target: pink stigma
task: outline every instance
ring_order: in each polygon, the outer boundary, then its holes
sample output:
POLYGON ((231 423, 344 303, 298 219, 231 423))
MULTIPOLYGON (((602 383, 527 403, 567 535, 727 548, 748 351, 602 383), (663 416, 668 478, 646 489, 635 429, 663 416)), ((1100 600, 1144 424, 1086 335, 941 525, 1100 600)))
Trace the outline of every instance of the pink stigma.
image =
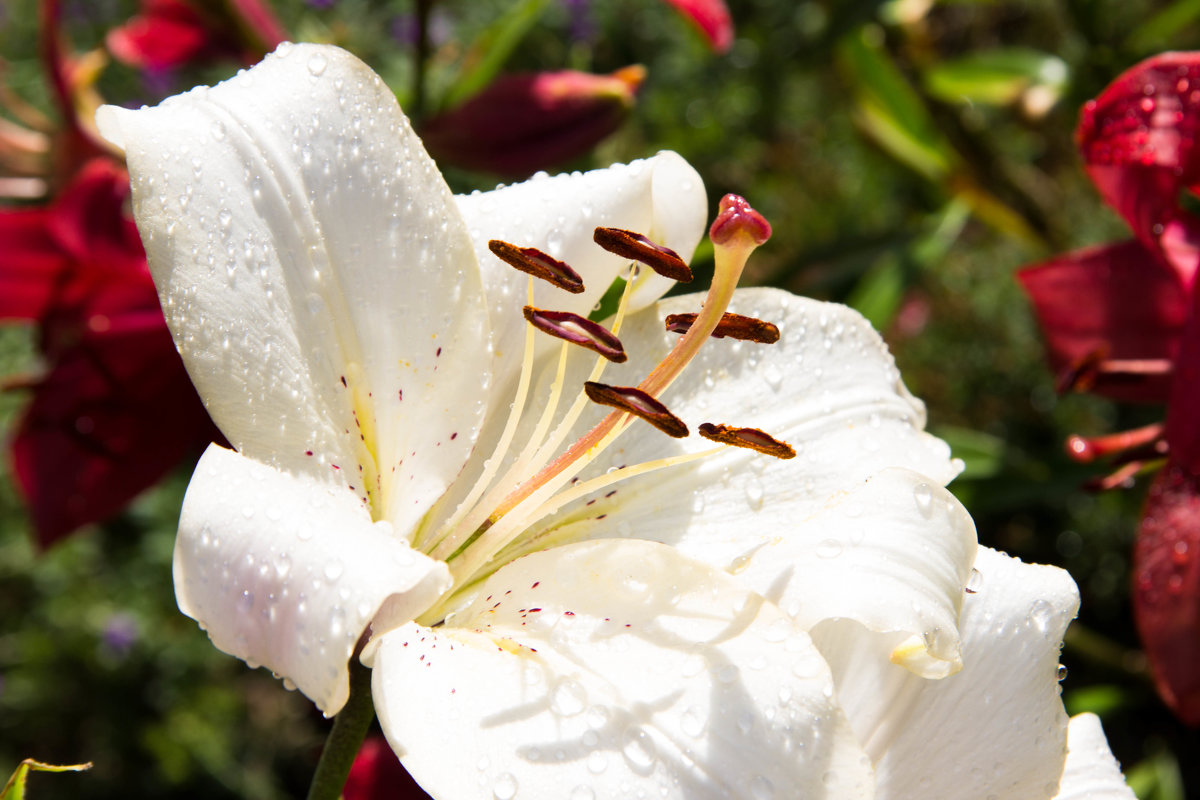
POLYGON ((772 231, 771 226, 765 218, 751 207, 743 197, 733 194, 728 194, 720 201, 718 214, 710 229, 710 237, 714 244, 719 245, 727 244, 736 236, 740 234, 748 235, 756 245, 761 245, 770 238, 772 231))

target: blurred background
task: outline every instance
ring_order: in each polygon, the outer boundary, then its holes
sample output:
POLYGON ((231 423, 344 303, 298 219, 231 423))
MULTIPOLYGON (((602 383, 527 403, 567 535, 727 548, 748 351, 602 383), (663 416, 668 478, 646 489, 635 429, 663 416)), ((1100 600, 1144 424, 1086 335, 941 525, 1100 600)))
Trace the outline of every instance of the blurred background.
MULTIPOLYGON (((88 98, 126 104, 152 103, 195 84, 217 82, 256 59, 279 38, 337 43, 378 70, 417 122, 456 191, 487 188, 538 169, 585 169, 673 148, 698 168, 714 202, 727 191, 743 194, 774 224, 775 236, 753 257, 747 281, 853 305, 884 332, 910 389, 928 404, 931 429, 949 441, 967 469, 951 487, 974 514, 981 542, 1022 558, 1066 567, 1080 586, 1083 606, 1064 649, 1063 697, 1070 713, 1097 712, 1139 798, 1177 800, 1200 790, 1200 739, 1158 700, 1130 612, 1130 557, 1149 478, 1132 476, 1105 492, 1093 488, 1113 467, 1076 463, 1063 448, 1069 434, 1092 436, 1154 423, 1163 409, 1059 392, 1016 269, 1074 248, 1128 238, 1126 223, 1103 203, 1084 172, 1073 137, 1081 105, 1137 61, 1164 50, 1200 48, 1200 3, 1193 0, 729 0, 731 34, 666 0, 293 0, 194 4, 192 17, 172 11, 175 28, 154 28, 165 4, 130 0, 5 1, 0 6, 0 166, 7 223, 0 223, 0 275, 36 211, 62 207, 87 156, 88 98), (605 80, 565 79, 578 104, 546 114, 563 126, 509 126, 513 140, 476 148, 451 134, 490 111, 468 101, 505 90, 506 75, 573 69, 605 80), (162 52, 176 29, 188 46, 162 52)), ((90 773, 33 778, 35 797, 290 797, 304 793, 328 725, 302 697, 212 647, 203 632, 176 611, 169 567, 177 514, 191 467, 210 433, 202 424, 161 416, 175 449, 140 486, 95 483, 79 504, 47 487, 63 466, 22 462, 21 442, 37 442, 57 417, 47 376, 72 358, 48 305, 6 311, 0 298, 0 428, 8 436, 0 484, 0 777, 22 759, 96 763, 90 773), (111 509, 87 494, 121 499, 111 509)))

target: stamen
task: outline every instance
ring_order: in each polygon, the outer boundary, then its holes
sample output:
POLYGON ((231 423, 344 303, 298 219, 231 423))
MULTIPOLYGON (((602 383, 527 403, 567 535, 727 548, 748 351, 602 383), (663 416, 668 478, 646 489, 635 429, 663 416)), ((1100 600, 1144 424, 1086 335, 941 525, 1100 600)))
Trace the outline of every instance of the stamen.
MULTIPOLYGON (((727 337, 741 340, 769 344, 777 343, 781 335, 778 327, 772 323, 752 317, 726 312, 710 335, 714 338, 723 338, 727 337)), ((669 314, 664 322, 667 331, 677 333, 686 333, 695 322, 698 315, 694 313, 669 314)))
POLYGON ((639 233, 615 228, 597 227, 594 233, 594 241, 604 249, 615 254, 647 265, 658 274, 680 282, 691 282, 694 277, 689 267, 677 253, 669 248, 655 243, 639 233))
POLYGON ((577 314, 561 311, 540 310, 530 306, 524 306, 524 315, 526 320, 539 330, 567 341, 584 347, 615 363, 622 363, 627 360, 627 356, 619 339, 601 325, 577 314))
POLYGON ((1099 347, 1062 370, 1058 378, 1056 388, 1059 393, 1092 391, 1101 381, 1107 385, 1122 383, 1134 383, 1145 379, 1170 375, 1173 370, 1173 363, 1168 359, 1111 359, 1107 357, 1107 348, 1099 347))
POLYGON ((1165 456, 1167 451, 1167 441, 1163 438, 1164 426, 1161 422, 1140 428, 1099 437, 1086 438, 1076 435, 1069 436, 1066 446, 1068 454, 1078 463, 1090 463, 1097 459, 1117 453, 1127 454, 1135 458, 1165 456))
POLYGON ((581 276, 568 265, 535 248, 522 248, 500 240, 489 240, 489 248, 494 255, 520 271, 549 282, 557 287, 574 294, 582 293, 585 289, 581 276))
POLYGON ((661 431, 675 438, 682 438, 688 436, 688 429, 685 423, 669 411, 663 404, 647 393, 635 387, 616 387, 590 381, 583 385, 588 398, 597 403, 617 408, 643 419, 661 431))
POLYGON ((702 423, 698 429, 699 434, 706 439, 724 444, 751 449, 764 454, 773 456, 784 460, 794 458, 796 454, 794 448, 787 443, 777 439, 757 428, 738 428, 724 424, 702 423))

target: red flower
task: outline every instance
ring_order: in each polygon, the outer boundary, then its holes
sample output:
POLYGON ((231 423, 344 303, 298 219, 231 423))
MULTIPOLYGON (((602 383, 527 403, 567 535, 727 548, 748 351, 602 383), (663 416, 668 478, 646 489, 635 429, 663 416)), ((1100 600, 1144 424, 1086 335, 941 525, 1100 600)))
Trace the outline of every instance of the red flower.
POLYGON ((352 766, 342 793, 342 800, 430 800, 428 796, 409 775, 382 737, 374 736, 364 742, 352 766))
POLYGON ((1114 444, 1129 447, 1125 458, 1135 464, 1145 457, 1168 456, 1150 490, 1135 546, 1133 600, 1135 621, 1154 672, 1159 694, 1182 720, 1200 726, 1200 510, 1200 297, 1195 279, 1200 253, 1200 220, 1181 205, 1180 193, 1200 188, 1200 53, 1168 53, 1140 63, 1117 78, 1097 99, 1086 104, 1076 136, 1087 171, 1106 201, 1126 219, 1136 236, 1132 241, 1070 253, 1021 271, 1019 278, 1030 296, 1048 344, 1051 361, 1068 385, 1128 401, 1167 402, 1166 424, 1091 442, 1074 437, 1070 449, 1086 461, 1114 444))
POLYGON ((734 34, 734 29, 730 14, 724 0, 667 0, 667 2, 694 22, 704 34, 713 50, 719 53, 727 52, 732 45, 734 34))
POLYGON ((237 0, 216 4, 191 3, 184 0, 142 0, 141 11, 125 24, 109 31, 106 42, 108 49, 118 60, 135 67, 151 69, 167 69, 191 62, 227 58, 239 58, 251 63, 288 37, 267 5, 260 0, 237 0))
POLYGON ((460 106, 430 119, 421 129, 422 140, 433 157, 442 162, 510 177, 522 177, 584 154, 618 127, 630 113, 637 92, 646 74, 641 66, 630 66, 606 76, 573 71, 505 75, 460 106))
POLYGON ((218 436, 190 384, 165 325, 134 223, 122 210, 130 189, 125 171, 103 157, 89 161, 50 207, 0 210, 0 237, 6 244, 0 256, 0 317, 39 324, 39 346, 46 364, 46 374, 32 380, 8 382, 9 387, 31 388, 34 398, 18 424, 12 443, 13 471, 29 505, 40 542, 45 546, 84 524, 102 520, 124 507, 136 494, 156 482, 185 455, 218 436))

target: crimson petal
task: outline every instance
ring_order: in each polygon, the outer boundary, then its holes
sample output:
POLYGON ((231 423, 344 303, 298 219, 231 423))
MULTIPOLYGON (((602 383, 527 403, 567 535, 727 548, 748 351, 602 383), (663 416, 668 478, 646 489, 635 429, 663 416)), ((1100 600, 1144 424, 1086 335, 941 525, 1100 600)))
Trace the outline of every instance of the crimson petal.
POLYGON ((1098 98, 1085 104, 1076 137, 1090 176, 1108 203, 1119 211, 1145 246, 1160 251, 1165 261, 1174 267, 1186 284, 1195 274, 1200 236, 1200 221, 1178 206, 1179 191, 1200 185, 1200 157, 1196 145, 1200 127, 1200 55, 1193 53, 1167 53, 1141 62, 1115 79, 1098 98))
POLYGON ((724 53, 728 51, 732 44, 734 36, 734 28, 728 8, 724 0, 666 0, 669 4, 691 20, 702 32, 715 52, 724 53))
POLYGON ((383 738, 379 736, 372 736, 365 740, 352 765, 342 792, 342 800, 429 800, 429 796, 419 786, 408 773, 383 738))
POLYGON ((1187 725, 1200 725, 1200 640, 1200 476, 1174 465, 1170 465, 1158 474, 1149 492, 1135 547, 1133 601, 1135 619, 1142 642, 1153 669, 1157 690, 1166 703, 1187 725))
MULTIPOLYGON (((1138 241, 1127 242, 1075 251, 1018 271, 1017 277, 1032 302, 1046 342, 1052 368, 1057 372, 1068 370, 1098 352, 1113 359, 1173 359, 1179 348, 1179 339, 1189 312, 1189 299, 1178 278, 1138 241)), ((1133 402, 1164 402, 1168 396, 1170 377, 1149 375, 1135 382, 1097 383, 1092 391, 1119 400, 1133 402)))

